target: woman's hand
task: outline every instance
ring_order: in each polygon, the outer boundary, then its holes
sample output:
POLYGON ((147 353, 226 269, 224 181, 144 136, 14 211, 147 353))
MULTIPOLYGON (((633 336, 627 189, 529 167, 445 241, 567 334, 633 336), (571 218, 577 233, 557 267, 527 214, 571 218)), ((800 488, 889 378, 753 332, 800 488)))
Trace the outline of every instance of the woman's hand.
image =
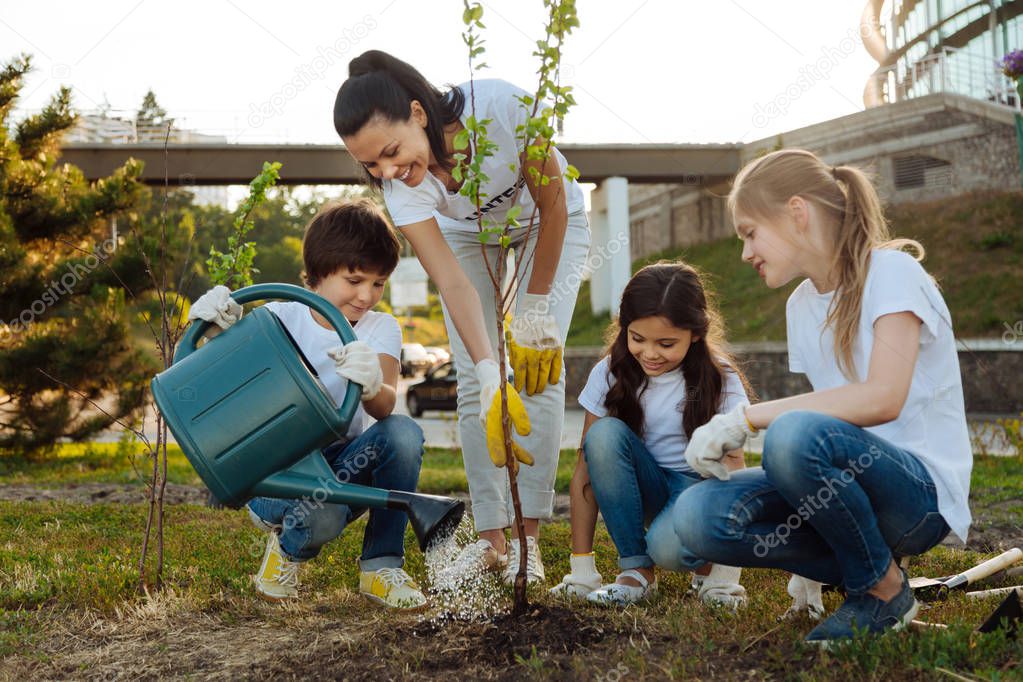
MULTIPOLYGON (((476 364, 476 372, 480 387, 480 421, 486 437, 489 454, 494 465, 498 467, 506 466, 508 459, 508 453, 505 447, 501 407, 500 378, 497 363, 488 359, 476 364)), ((531 430, 530 422, 521 398, 511 385, 506 383, 506 391, 509 416, 513 427, 519 435, 528 435, 531 430)), ((532 455, 512 440, 513 467, 517 467, 517 462, 532 466, 534 460, 532 455)))
POLYGON ((508 328, 508 350, 513 371, 516 390, 521 392, 524 387, 528 395, 542 393, 548 384, 557 384, 560 380, 562 360, 561 334, 554 316, 550 314, 549 295, 525 294, 519 313, 511 322, 508 328))

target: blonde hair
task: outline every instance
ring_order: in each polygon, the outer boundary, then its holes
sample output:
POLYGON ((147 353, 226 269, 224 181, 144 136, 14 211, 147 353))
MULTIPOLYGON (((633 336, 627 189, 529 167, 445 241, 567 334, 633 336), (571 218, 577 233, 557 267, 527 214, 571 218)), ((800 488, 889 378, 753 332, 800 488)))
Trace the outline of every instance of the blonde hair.
POLYGON ((751 161, 737 175, 728 198, 728 207, 733 219, 740 212, 755 219, 768 220, 783 215, 788 200, 797 195, 817 208, 833 228, 833 258, 830 269, 835 278, 836 288, 825 323, 834 331, 834 349, 840 370, 848 380, 856 380, 854 345, 861 314, 863 291, 873 249, 902 249, 912 247, 919 262, 925 256, 921 243, 911 239, 892 239, 877 191, 868 176, 859 168, 845 165, 830 167, 812 152, 798 149, 782 149, 751 161))

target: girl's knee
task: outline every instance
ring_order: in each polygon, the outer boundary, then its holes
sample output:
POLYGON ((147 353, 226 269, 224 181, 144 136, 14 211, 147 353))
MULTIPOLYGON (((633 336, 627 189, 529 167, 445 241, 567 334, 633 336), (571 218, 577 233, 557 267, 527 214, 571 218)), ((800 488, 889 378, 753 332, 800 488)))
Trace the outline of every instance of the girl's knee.
POLYGON ((648 555, 658 567, 668 570, 677 572, 688 570, 682 559, 682 546, 674 530, 670 509, 666 509, 662 514, 655 519, 648 530, 645 538, 648 555))
POLYGON ((781 415, 771 422, 765 433, 762 464, 767 474, 781 475, 801 469, 803 463, 814 451, 814 445, 819 439, 820 430, 831 418, 826 415, 809 411, 791 411, 781 415))
POLYGON ((621 420, 613 417, 605 417, 599 419, 590 426, 583 443, 583 447, 587 464, 591 466, 598 465, 609 458, 615 458, 624 454, 621 445, 622 436, 629 431, 629 427, 621 420))

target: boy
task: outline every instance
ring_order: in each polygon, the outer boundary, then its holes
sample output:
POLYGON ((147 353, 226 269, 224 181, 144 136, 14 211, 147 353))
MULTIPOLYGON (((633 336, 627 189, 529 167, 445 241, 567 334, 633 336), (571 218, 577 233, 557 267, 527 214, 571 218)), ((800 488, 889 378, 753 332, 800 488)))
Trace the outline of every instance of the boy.
MULTIPOLYGON (((368 200, 326 205, 310 222, 303 241, 304 278, 306 286, 332 303, 350 321, 358 340, 341 348, 337 333, 323 317, 299 302, 269 302, 266 307, 276 314, 315 369, 331 396, 340 406, 350 379, 362 385, 362 400, 346 437, 322 451, 340 481, 411 492, 416 490, 422 460, 423 436, 420 427, 408 417, 393 414, 402 338, 399 324, 393 316, 372 310, 382 297, 385 283, 397 265, 401 245, 381 212, 368 200), (378 421, 364 430, 366 413, 378 421)), ((265 598, 276 601, 298 597, 298 566, 317 555, 323 545, 335 538, 366 509, 306 500, 255 498, 248 503, 248 513, 256 525, 269 531, 262 563, 254 579, 257 591, 265 598)), ((387 607, 410 609, 423 607, 427 601, 418 586, 403 570, 406 513, 385 509, 371 509, 365 532, 360 567, 360 594, 387 607)), ((203 295, 191 308, 190 319, 201 318, 225 328, 241 316, 241 307, 230 298, 226 287, 217 287, 203 295)))

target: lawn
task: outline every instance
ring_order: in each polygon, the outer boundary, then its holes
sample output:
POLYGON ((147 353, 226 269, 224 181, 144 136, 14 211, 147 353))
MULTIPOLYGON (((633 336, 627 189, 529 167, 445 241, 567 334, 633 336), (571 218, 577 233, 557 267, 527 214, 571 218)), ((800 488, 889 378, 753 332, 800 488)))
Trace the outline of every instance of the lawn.
MULTIPOLYGON (((784 573, 750 569, 743 573, 751 604, 737 614, 707 607, 686 594, 688 575, 661 573, 659 596, 651 604, 619 611, 586 606, 567 608, 535 590, 533 611, 520 621, 501 619, 482 623, 440 622, 423 615, 387 613, 362 601, 356 592, 356 564, 364 522, 359 520, 302 571, 304 598, 300 604, 274 605, 255 599, 248 580, 260 560, 263 538, 241 512, 181 503, 167 506, 165 590, 147 596, 136 593, 138 548, 146 511, 143 504, 0 500, 0 668, 4 678, 155 677, 285 677, 328 676, 347 679, 435 678, 564 679, 766 678, 771 679, 1017 679, 1022 676, 1023 646, 1001 634, 979 635, 972 632, 999 600, 970 600, 959 593, 920 612, 920 619, 952 626, 864 640, 829 653, 809 649, 800 642, 810 623, 775 621, 788 605, 784 573)), ((128 449, 115 444, 64 448, 53 461, 29 462, 0 457, 0 490, 25 487, 60 489, 78 485, 138 485, 128 449)), ((1018 543, 1023 465, 1020 459, 979 457, 974 471, 974 508, 981 520, 1018 543)), ((913 561, 913 575, 947 575, 968 567, 1000 550, 994 534, 984 553, 940 547, 913 561)), ((426 456, 423 480, 431 493, 465 486, 457 453, 433 449, 426 456)), ((544 526, 542 550, 551 585, 568 569, 569 526, 563 518, 544 526)), ((597 566, 607 578, 615 574, 613 546, 601 527, 597 544, 597 566)), ((411 533, 406 539, 408 572, 423 581, 426 569, 411 533)), ((172 480, 185 487, 196 483, 180 453, 173 454, 170 468, 172 480)), ((564 487, 575 454, 565 451, 559 471, 559 487, 564 487)), ((824 601, 830 610, 839 604, 839 595, 828 592, 824 601)), ((1012 579, 995 579, 989 586, 1013 585, 1012 579)))

